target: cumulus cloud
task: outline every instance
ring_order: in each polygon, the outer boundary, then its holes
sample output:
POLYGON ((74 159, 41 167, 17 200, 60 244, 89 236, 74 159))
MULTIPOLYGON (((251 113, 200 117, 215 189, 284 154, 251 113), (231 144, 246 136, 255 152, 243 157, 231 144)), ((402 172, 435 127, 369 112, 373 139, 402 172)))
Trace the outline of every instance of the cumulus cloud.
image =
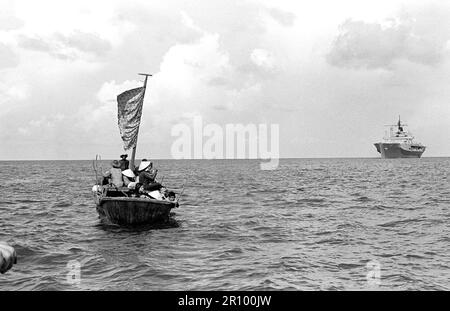
POLYGON ((57 114, 49 116, 44 116, 36 120, 30 120, 29 125, 37 129, 44 127, 53 128, 58 123, 64 120, 65 118, 64 114, 59 113, 55 113, 57 114))
POLYGON ((98 56, 102 56, 111 49, 111 45, 108 41, 93 33, 88 33, 80 31, 76 31, 69 35, 56 34, 56 39, 67 47, 73 48, 83 52, 90 53, 98 56))
POLYGON ((205 33, 202 38, 193 43, 187 44, 177 44, 171 47, 164 56, 158 72, 151 78, 149 96, 152 107, 164 107, 164 109, 156 109, 151 114, 152 124, 161 124, 165 122, 177 120, 183 117, 186 112, 193 113, 205 113, 214 106, 227 101, 226 93, 232 82, 230 78, 234 73, 227 53, 220 48, 220 36, 217 34, 205 33))
POLYGON ((46 41, 45 40, 38 37, 34 37, 22 35, 19 35, 17 39, 19 47, 30 50, 46 52, 48 52, 52 51, 52 46, 46 41))
POLYGON ((398 17, 387 19, 380 23, 372 23, 348 19, 340 25, 338 35, 334 41, 327 57, 327 62, 337 67, 360 68, 378 68, 391 69, 397 61, 404 60, 414 63, 432 66, 442 62, 446 54, 446 46, 450 36, 450 6, 432 7, 411 14, 402 13, 398 17))
POLYGON ((240 81, 240 85, 235 85, 235 89, 240 89, 248 87, 253 84, 257 84, 261 82, 266 81, 273 78, 275 74, 279 74, 282 70, 273 52, 263 48, 253 48, 249 53, 246 58, 246 62, 242 61, 240 66, 236 66, 236 70, 240 73, 237 76, 240 81))
POLYGON ((83 56, 87 55, 100 57, 105 55, 111 48, 111 43, 95 34, 78 31, 75 31, 70 34, 66 35, 60 33, 56 33, 50 36, 45 37, 24 35, 19 35, 17 39, 19 47, 30 50, 42 52, 46 52, 55 57, 62 59, 77 59, 83 56))
POLYGON ((14 109, 18 109, 25 100, 29 98, 29 89, 28 85, 24 84, 23 81, 12 81, 15 82, 11 84, 5 83, 0 79, 0 120, 3 115, 7 115, 9 111, 14 109))
MULTIPOLYGON (((0 127, 0 159, 35 158, 90 158, 100 152, 104 158, 117 156, 121 150, 122 144, 117 126, 117 95, 126 89, 143 85, 136 73, 144 71, 155 74, 149 79, 140 131, 138 156, 170 157, 171 127, 179 122, 190 124, 194 115, 201 115, 205 123, 279 123, 282 156, 377 156, 370 141, 379 137, 379 126, 399 113, 412 120, 412 113, 429 106, 429 93, 435 94, 436 107, 430 122, 449 112, 437 104, 448 102, 448 62, 443 61, 449 50, 448 35, 448 15, 445 9, 410 10, 411 5, 406 6, 410 14, 397 14, 393 20, 375 23, 399 7, 395 4, 370 6, 354 1, 326 1, 327 11, 323 10, 324 2, 304 2, 219 0, 197 1, 168 0, 163 3, 142 0, 120 1, 21 1, 17 0, 16 10, 7 13, 25 22, 22 27, 0 32, 0 42, 20 58, 19 66, 0 69, 0 127), (325 62, 323 57, 328 51, 330 64, 347 68, 393 68, 397 70, 337 70, 325 62), (338 25, 350 16, 354 18, 342 25, 339 41, 329 48, 338 25), (435 64, 440 66, 417 66, 417 64, 435 64), (52 118, 60 113, 64 119, 52 118)), ((433 138, 449 129, 443 120, 438 131, 431 125, 430 138, 422 141, 431 147, 433 138)), ((442 153, 450 148, 444 144, 435 145, 442 153)), ((413 126, 419 126, 425 120, 417 118, 413 126)))
POLYGON ((173 44, 178 43, 191 43, 200 38, 203 34, 201 28, 196 25, 191 17, 185 11, 170 10, 170 7, 165 8, 166 12, 162 9, 149 11, 146 5, 136 4, 132 6, 122 6, 115 15, 113 19, 121 23, 129 23, 137 28, 137 32, 142 34, 145 30, 146 36, 132 37, 126 38, 129 40, 134 39, 140 42, 149 42, 149 44, 153 42, 173 44), (157 31, 161 28, 165 29, 163 34, 157 31))
POLYGON ((265 80, 262 74, 273 69, 275 63, 273 55, 265 49, 253 49, 250 54, 241 56, 245 59, 246 69, 233 62, 227 45, 224 44, 223 37, 217 33, 212 33, 199 29, 203 36, 194 42, 187 44, 177 44, 171 47, 164 56, 160 66, 160 70, 152 77, 150 95, 154 104, 166 108, 152 113, 154 118, 153 122, 158 122, 178 119, 187 113, 201 114, 206 118, 223 119, 224 115, 218 116, 215 111, 245 111, 259 104, 254 98, 255 94, 261 94, 261 81, 265 80))
POLYGON ((272 69, 274 66, 274 60, 273 56, 269 51, 262 49, 254 49, 251 54, 250 57, 251 61, 258 66, 267 69, 272 69))
POLYGON ((279 23, 284 26, 291 26, 294 24, 295 20, 296 17, 294 13, 290 12, 284 11, 278 8, 269 8, 268 11, 269 15, 279 23))
MULTIPOLYGON (((99 134, 104 135, 104 133, 113 133, 117 129, 113 126, 117 123, 117 104, 111 101, 107 103, 94 103, 86 104, 80 107, 77 113, 73 115, 72 122, 73 126, 81 132, 89 132, 95 129, 99 134)), ((111 134, 108 138, 108 140, 112 138, 111 134)))
POLYGON ((10 86, 2 85, 0 82, 0 94, 2 94, 4 99, 6 98, 12 101, 22 101, 28 98, 29 96, 29 90, 27 86, 23 85, 17 84, 10 86))
MULTIPOLYGON (((0 15, 0 30, 7 31, 18 29, 24 25, 24 22, 20 19, 14 16, 10 16, 0 15)), ((0 13, 1 15, 1 11, 0 13)))
POLYGON ((101 103, 105 103, 116 102, 117 95, 127 90, 138 87, 143 85, 139 81, 135 80, 127 80, 121 83, 118 83, 114 80, 112 80, 103 84, 97 94, 97 98, 101 103))
POLYGON ((117 96, 121 93, 127 90, 141 86, 142 86, 142 83, 136 80, 127 80, 121 83, 117 83, 115 80, 114 80, 103 83, 96 95, 96 101, 90 102, 81 106, 78 111, 73 117, 73 122, 76 127, 81 129, 84 131, 90 131, 94 128, 97 128, 99 124, 102 124, 104 129, 106 128, 110 131, 113 130, 117 120, 117 96))
POLYGON ((48 134, 49 131, 52 131, 58 127, 62 126, 68 119, 65 115, 60 113, 55 113, 57 114, 43 116, 39 118, 30 120, 27 123, 23 122, 17 129, 17 133, 25 137, 29 137, 34 135, 36 133, 40 133, 40 135, 44 134, 48 134))
POLYGON ((208 80, 213 77, 218 76, 226 76, 229 65, 229 56, 221 50, 219 44, 219 34, 205 34, 198 42, 191 44, 177 44, 170 48, 164 57, 160 67, 160 74, 156 77, 167 82, 167 87, 173 90, 176 89, 180 92, 180 95, 187 95, 192 88, 200 82, 208 80))
POLYGON ((14 0, 0 0, 0 8, 1 6, 0 15, 0 31, 9 31, 14 30, 20 28, 24 25, 24 21, 16 16, 15 15, 14 9, 15 5, 14 0))
POLYGON ((6 68, 14 67, 18 65, 19 63, 19 58, 10 47, 4 44, 0 43, 0 70, 6 68))

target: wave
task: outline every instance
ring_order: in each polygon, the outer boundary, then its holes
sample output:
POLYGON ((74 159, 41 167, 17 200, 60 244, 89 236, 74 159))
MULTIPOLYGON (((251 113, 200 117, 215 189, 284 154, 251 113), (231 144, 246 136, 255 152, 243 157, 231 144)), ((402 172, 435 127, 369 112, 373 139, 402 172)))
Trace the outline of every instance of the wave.
POLYGON ((171 217, 171 223, 164 226, 147 226, 129 228, 103 223, 98 217, 90 193, 91 161, 29 162, 12 164, 23 168, 24 175, 19 178, 5 168, 0 189, 1 226, 0 239, 10 242, 16 249, 19 263, 1 278, 0 290, 108 290, 112 289, 147 290, 207 290, 216 289, 233 290, 366 289, 367 259, 374 258, 381 264, 381 289, 450 289, 449 281, 443 272, 449 264, 448 237, 448 188, 436 176, 450 170, 450 159, 424 159, 417 161, 396 161, 394 173, 391 162, 372 159, 281 160, 280 168, 270 173, 258 171, 258 161, 158 161, 158 168, 164 173, 166 185, 180 186, 189 175, 180 207, 171 217), (85 278, 76 286, 66 283, 67 263, 70 259, 82 261, 81 274, 85 278), (68 171, 73 171, 70 182, 57 182, 68 171))

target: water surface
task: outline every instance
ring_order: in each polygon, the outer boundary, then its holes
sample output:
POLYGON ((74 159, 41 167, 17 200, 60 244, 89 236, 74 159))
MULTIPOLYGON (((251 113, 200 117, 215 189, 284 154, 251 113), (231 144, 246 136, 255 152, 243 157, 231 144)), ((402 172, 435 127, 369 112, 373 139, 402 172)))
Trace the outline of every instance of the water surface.
POLYGON ((95 209, 91 189, 95 178, 90 161, 22 161, 0 162, 0 240, 6 240, 16 248, 19 258, 18 264, 6 274, 0 276, 0 290, 273 290, 360 290, 371 289, 394 290, 450 290, 450 211, 449 158, 424 158, 420 159, 282 159, 279 168, 273 171, 261 171, 257 160, 161 160, 155 162, 166 187, 181 188, 185 182, 185 189, 180 208, 173 210, 177 225, 164 228, 125 229, 101 224, 95 209), (81 264, 81 282, 76 284, 66 281, 73 259, 81 264), (369 262, 379 265, 380 278, 367 280, 369 262))

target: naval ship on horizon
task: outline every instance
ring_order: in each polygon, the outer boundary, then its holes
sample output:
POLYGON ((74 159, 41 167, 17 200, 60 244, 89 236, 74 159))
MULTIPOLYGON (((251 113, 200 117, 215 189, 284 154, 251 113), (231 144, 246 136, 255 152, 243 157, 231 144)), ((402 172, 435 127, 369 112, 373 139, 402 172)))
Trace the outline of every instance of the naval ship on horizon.
POLYGON ((414 142, 414 137, 407 132, 404 127, 408 125, 402 123, 399 116, 398 124, 394 125, 386 125, 390 127, 390 132, 388 137, 384 137, 382 141, 374 144, 377 150, 381 155, 382 158, 420 158, 427 147, 419 143, 414 142))

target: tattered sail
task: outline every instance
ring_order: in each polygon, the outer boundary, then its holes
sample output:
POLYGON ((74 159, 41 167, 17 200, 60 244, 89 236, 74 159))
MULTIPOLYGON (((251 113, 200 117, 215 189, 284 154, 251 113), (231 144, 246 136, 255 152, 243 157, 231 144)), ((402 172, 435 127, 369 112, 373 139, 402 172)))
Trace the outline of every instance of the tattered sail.
POLYGON ((145 91, 145 87, 141 87, 133 89, 124 92, 117 96, 118 106, 118 124, 121 136, 124 143, 124 149, 127 150, 136 147, 138 133, 141 117, 142 112, 143 102, 145 91))

